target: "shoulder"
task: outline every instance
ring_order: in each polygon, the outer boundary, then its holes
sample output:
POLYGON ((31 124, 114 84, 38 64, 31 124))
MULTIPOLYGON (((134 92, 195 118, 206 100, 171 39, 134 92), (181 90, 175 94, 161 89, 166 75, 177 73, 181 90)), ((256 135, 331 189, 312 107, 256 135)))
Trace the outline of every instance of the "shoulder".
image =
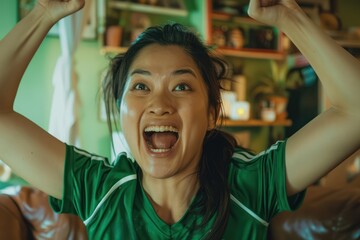
POLYGON ((63 200, 53 199, 52 203, 53 208, 60 212, 65 212, 76 213, 83 219, 87 219, 91 216, 93 212, 97 212, 98 206, 104 206, 105 200, 114 197, 121 198, 126 192, 131 195, 134 191, 127 191, 136 187, 137 171, 136 165, 125 153, 119 154, 115 161, 110 163, 107 158, 67 144, 64 178, 63 200))
POLYGON ((106 167, 112 167, 111 163, 109 161, 106 157, 92 153, 86 150, 70 145, 66 145, 66 159, 71 161, 71 160, 78 163, 81 161, 88 164, 95 163, 104 165, 106 167))
POLYGON ((77 147, 70 145, 66 145, 66 158, 67 162, 72 164, 76 166, 82 166, 84 167, 97 165, 105 169, 122 168, 127 168, 132 171, 134 170, 136 165, 135 161, 124 152, 118 154, 114 160, 110 161, 107 157, 99 155, 77 147))
POLYGON ((236 149, 231 160, 231 162, 229 170, 228 181, 231 194, 231 198, 237 207, 244 209, 249 209, 262 219, 268 220, 272 216, 274 216, 277 212, 290 209, 286 193, 286 181, 285 158, 285 154, 286 140, 284 141, 279 141, 272 145, 267 149, 257 154, 252 154, 241 149, 236 149))
POLYGON ((240 148, 236 148, 231 159, 229 170, 228 181, 231 188, 246 188, 245 186, 249 185, 249 189, 253 189, 255 183, 255 185, 264 183, 268 182, 271 177, 276 176, 282 176, 285 172, 285 149, 286 141, 278 141, 267 149, 257 154, 248 151, 240 148))
POLYGON ((114 161, 110 162, 108 158, 103 156, 98 155, 79 148, 77 147, 68 145, 67 148, 65 166, 65 174, 67 179, 72 181, 67 183, 72 185, 74 181, 80 184, 86 178, 86 186, 98 187, 101 186, 104 190, 112 185, 121 183, 129 178, 134 179, 136 178, 138 168, 134 160, 128 157, 126 153, 120 153, 114 161))

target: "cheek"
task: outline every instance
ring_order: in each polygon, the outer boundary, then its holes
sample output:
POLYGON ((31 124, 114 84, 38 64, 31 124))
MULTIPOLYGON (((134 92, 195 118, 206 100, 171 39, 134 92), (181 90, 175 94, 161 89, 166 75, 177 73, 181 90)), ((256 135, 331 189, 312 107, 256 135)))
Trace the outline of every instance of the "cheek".
POLYGON ((137 104, 128 97, 125 96, 122 100, 120 107, 120 118, 121 124, 127 124, 127 120, 136 118, 138 115, 138 110, 140 110, 140 106, 137 106, 140 104, 137 104), (124 121, 126 122, 123 122, 124 121))
POLYGON ((209 119, 208 106, 206 102, 198 101, 193 101, 189 106, 188 108, 184 109, 184 115, 186 115, 186 118, 189 124, 193 126, 195 128, 207 130, 208 122, 209 124, 209 119))
POLYGON ((120 124, 121 130, 124 134, 128 142, 131 142, 133 137, 137 135, 135 133, 138 125, 139 119, 139 112, 140 108, 126 97, 125 96, 122 100, 120 107, 120 124))

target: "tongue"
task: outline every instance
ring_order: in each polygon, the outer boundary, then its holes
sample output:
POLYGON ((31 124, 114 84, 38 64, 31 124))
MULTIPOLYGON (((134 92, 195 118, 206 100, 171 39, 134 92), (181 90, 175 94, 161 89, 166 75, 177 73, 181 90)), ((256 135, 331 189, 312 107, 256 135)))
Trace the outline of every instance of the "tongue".
POLYGON ((151 143, 153 148, 160 149, 168 149, 170 148, 176 143, 177 139, 176 135, 175 133, 167 132, 160 132, 158 133, 153 133, 151 137, 151 143))

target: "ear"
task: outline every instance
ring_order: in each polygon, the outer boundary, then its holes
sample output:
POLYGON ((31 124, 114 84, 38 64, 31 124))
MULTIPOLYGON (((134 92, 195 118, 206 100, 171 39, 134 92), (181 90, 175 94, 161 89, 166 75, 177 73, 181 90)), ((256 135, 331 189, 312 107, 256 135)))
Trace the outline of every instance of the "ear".
POLYGON ((215 128, 216 126, 216 122, 215 115, 216 117, 215 110, 215 109, 211 107, 209 110, 208 126, 208 130, 211 130, 215 128))

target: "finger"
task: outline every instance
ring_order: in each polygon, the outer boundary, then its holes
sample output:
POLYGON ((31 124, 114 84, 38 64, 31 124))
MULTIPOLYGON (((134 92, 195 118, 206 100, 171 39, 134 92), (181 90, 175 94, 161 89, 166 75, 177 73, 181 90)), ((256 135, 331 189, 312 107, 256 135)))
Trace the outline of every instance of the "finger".
POLYGON ((260 2, 263 0, 250 0, 249 5, 249 10, 251 9, 252 11, 261 7, 260 2))
POLYGON ((260 0, 250 0, 249 5, 248 11, 248 15, 251 16, 256 15, 256 14, 259 10, 261 8, 260 4, 260 0))

